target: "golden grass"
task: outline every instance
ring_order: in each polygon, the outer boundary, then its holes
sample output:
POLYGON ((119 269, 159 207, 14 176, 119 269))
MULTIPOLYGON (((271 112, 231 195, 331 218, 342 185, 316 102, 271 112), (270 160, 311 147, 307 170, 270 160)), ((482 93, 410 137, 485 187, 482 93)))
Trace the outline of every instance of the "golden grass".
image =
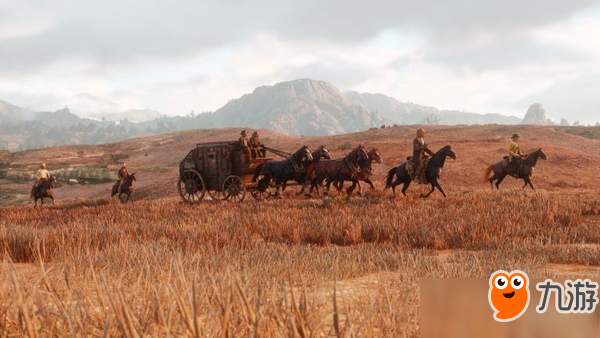
POLYGON ((391 337, 418 336, 419 277, 487 277, 496 269, 524 269, 532 278, 543 275, 546 263, 597 264, 600 223, 597 219, 598 198, 593 194, 566 195, 546 192, 533 193, 511 190, 500 192, 477 191, 456 193, 448 199, 389 199, 375 194, 363 199, 336 199, 331 203, 314 200, 282 200, 263 203, 209 203, 193 206, 170 200, 140 202, 133 205, 105 203, 45 208, 0 208, 0 335, 61 336, 289 336, 386 336, 391 337))

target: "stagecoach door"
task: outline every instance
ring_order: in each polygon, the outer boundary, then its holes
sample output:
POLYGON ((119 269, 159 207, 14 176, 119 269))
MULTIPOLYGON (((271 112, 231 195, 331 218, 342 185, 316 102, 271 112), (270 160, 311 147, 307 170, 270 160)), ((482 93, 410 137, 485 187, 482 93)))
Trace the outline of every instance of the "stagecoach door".
POLYGON ((210 147, 206 150, 205 157, 206 161, 205 162, 204 172, 206 177, 206 183, 210 190, 220 190, 222 184, 226 177, 230 175, 231 171, 230 154, 229 147, 210 147))

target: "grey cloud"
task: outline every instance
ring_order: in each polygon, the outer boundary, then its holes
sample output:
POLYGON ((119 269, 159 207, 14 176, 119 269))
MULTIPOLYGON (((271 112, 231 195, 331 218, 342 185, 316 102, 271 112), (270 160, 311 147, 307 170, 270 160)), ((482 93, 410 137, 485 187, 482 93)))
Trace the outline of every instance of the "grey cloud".
POLYGON ((557 120, 564 117, 571 121, 580 120, 583 122, 591 123, 600 122, 600 90, 600 73, 591 72, 586 74, 582 74, 572 80, 555 83, 553 86, 539 93, 523 99, 520 103, 521 107, 526 107, 530 104, 536 102, 541 102, 550 116, 557 120))
MULTIPOLYGON (((320 40, 339 42, 353 42, 368 38, 381 31, 390 28, 405 28, 431 35, 435 41, 464 40, 476 33, 489 32, 494 35, 508 30, 513 32, 559 20, 598 1, 586 0, 541 0, 521 1, 511 0, 449 1, 427 0, 422 1, 392 0, 368 1, 328 0, 307 0, 303 1, 279 0, 238 1, 232 0, 205 0, 157 1, 109 0, 98 2, 71 0, 60 0, 45 8, 55 18, 55 26, 45 32, 32 36, 0 40, 0 74, 31 71, 44 64, 65 58, 81 57, 108 64, 132 62, 141 58, 177 58, 243 40, 259 32, 270 32, 285 39, 320 40)), ((34 8, 35 1, 29 5, 34 8)))

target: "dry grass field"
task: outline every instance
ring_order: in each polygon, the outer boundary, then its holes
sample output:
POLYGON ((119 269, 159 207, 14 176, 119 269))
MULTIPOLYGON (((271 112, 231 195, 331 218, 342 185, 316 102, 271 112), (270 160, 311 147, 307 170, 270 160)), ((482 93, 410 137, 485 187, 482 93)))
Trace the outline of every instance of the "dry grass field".
MULTIPOLYGON (((180 202, 174 191, 175 166, 194 143, 213 138, 234 138, 235 131, 188 133, 129 141, 119 145, 84 148, 91 154, 118 149, 129 154, 128 164, 141 170, 138 201, 125 205, 104 199, 106 185, 64 187, 56 191, 63 197, 56 206, 34 209, 25 205, 0 208, 0 336, 187 336, 324 337, 328 336, 419 337, 419 279, 425 277, 487 277, 498 268, 526 270, 531 278, 569 276, 600 277, 600 215, 600 199, 596 169, 600 164, 600 142, 562 133, 552 128, 517 127, 519 133, 530 136, 524 141, 526 148, 543 147, 550 159, 540 164, 534 182, 541 188, 536 192, 520 190, 520 185, 510 180, 500 192, 490 190, 482 181, 484 167, 500 157, 511 127, 436 127, 429 139, 435 149, 452 143, 459 159, 449 162, 442 175, 449 199, 435 195, 426 201, 417 197, 422 187, 413 188, 409 197, 394 199, 380 191, 349 199, 338 197, 332 201, 291 197, 263 202, 212 202, 191 206, 180 202)), ((385 163, 375 169, 380 190, 385 171, 406 156, 413 128, 405 127, 327 138, 292 138, 270 134, 264 139, 290 150, 296 143, 328 144, 337 156, 344 152, 345 144, 361 142, 380 148, 385 163)), ((62 154, 70 164, 82 159, 68 157, 69 147, 17 154, 15 165, 25 167, 45 158, 44 154, 62 154)), ((0 187, 18 191, 27 185, 5 184, 0 187)), ((60 164, 60 156, 47 157, 50 166, 60 164)))

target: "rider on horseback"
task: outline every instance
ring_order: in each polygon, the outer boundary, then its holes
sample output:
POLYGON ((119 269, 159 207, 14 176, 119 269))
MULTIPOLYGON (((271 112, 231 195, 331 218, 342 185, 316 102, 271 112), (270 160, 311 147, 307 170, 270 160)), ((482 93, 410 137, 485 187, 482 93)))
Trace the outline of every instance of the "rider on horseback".
POLYGON ((509 147, 508 163, 508 167, 510 172, 517 172, 523 156, 518 143, 521 135, 516 134, 512 134, 511 141, 509 147))
POLYGON ((424 138, 425 136, 425 130, 420 127, 417 131, 417 135, 413 142, 413 154, 411 160, 413 168, 410 173, 411 176, 414 180, 415 178, 420 182, 426 182, 425 174, 427 155, 432 156, 435 154, 428 148, 424 138))
POLYGON ((117 183, 118 185, 118 193, 121 194, 122 192, 123 185, 125 182, 125 180, 129 175, 126 163, 123 163, 121 167, 118 172, 118 179, 117 183))
POLYGON ((36 181, 32 189, 32 197, 35 191, 45 182, 49 180, 50 180, 50 173, 47 168, 46 163, 42 163, 40 167, 37 171, 35 177, 36 177, 36 181))

